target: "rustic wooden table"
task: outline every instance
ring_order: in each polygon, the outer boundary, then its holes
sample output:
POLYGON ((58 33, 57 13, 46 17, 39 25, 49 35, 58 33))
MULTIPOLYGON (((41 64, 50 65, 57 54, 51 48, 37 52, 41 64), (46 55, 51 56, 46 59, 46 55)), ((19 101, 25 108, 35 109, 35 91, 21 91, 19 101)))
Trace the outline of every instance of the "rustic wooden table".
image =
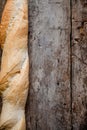
MULTIPOLYGON (((87 130, 87 1, 85 0, 30 0, 29 3, 29 46, 30 68, 30 89, 26 107, 26 112, 27 130, 83 130, 87 130)), ((0 17, 1 19, 1 14, 6 0, 0 0, 0 17)))

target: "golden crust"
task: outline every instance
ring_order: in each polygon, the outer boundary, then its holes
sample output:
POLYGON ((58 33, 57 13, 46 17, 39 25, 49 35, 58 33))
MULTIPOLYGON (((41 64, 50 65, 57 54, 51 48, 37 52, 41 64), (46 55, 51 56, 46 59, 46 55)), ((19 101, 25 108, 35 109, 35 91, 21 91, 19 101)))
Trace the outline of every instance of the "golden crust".
POLYGON ((25 117, 24 113, 25 106, 28 90, 28 86, 29 82, 28 79, 29 67, 28 50, 27 46, 28 36, 28 17, 27 0, 7 0, 7 2, 5 8, 3 12, 0 28, 0 44, 3 49, 2 59, 1 63, 0 82, 0 92, 3 99, 3 103, 2 110, 0 118, 0 125, 2 125, 2 127, 5 122, 9 121, 9 124, 11 124, 10 119, 13 123, 13 125, 11 129, 11 130, 15 129, 16 130, 25 130, 25 117), (15 122, 16 120, 16 124, 15 122))
POLYGON ((13 5, 13 1, 12 0, 8 0, 6 4, 3 12, 1 21, 0 26, 0 45, 2 49, 3 47, 3 45, 5 41, 6 37, 6 32, 8 28, 11 16, 12 12, 13 5))

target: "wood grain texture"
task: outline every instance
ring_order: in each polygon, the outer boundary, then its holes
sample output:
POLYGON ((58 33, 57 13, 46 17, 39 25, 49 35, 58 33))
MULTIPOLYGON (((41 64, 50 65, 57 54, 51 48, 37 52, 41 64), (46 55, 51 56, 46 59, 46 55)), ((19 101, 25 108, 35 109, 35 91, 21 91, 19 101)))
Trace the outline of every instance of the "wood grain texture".
POLYGON ((73 102, 72 106, 73 112, 73 130, 87 130, 87 1, 85 0, 72 0, 72 35, 73 33, 72 38, 73 38, 72 41, 72 65, 73 69, 72 82, 73 83, 72 86, 73 90, 72 94, 73 98, 73 102))
POLYGON ((69 15, 70 17, 70 4, 69 0, 35 0, 30 0, 29 5, 30 21, 30 34, 29 32, 30 54, 30 92, 29 99, 27 103, 26 113, 27 119, 27 130, 69 130, 70 128, 70 69, 70 20, 69 15))

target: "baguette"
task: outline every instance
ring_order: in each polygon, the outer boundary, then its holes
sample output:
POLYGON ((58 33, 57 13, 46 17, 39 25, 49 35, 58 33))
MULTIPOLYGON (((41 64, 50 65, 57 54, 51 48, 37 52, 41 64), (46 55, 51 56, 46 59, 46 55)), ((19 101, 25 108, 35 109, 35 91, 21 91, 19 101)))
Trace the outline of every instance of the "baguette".
POLYGON ((28 47, 27 48, 28 36, 28 4, 27 0, 7 0, 7 2, 4 9, 1 21, 0 30, 0 45, 3 51, 2 56, 1 64, 0 79, 0 94, 2 98, 3 103, 0 118, 0 130, 6 129, 7 130, 24 130, 26 129, 25 120, 25 106, 28 92, 29 80, 28 81, 29 66, 28 47))

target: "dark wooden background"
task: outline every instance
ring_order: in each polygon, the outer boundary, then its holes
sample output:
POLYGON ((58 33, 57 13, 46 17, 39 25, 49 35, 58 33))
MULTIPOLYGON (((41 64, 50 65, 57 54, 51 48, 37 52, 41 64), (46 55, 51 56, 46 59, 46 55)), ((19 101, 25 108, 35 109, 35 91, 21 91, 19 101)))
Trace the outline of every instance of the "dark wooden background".
MULTIPOLYGON (((26 114, 27 130, 87 130, 87 0, 29 0, 29 43, 30 71, 29 77, 30 85, 29 94, 26 106, 26 114)), ((6 0, 0 0, 0 19, 1 17, 2 11, 6 0)))

